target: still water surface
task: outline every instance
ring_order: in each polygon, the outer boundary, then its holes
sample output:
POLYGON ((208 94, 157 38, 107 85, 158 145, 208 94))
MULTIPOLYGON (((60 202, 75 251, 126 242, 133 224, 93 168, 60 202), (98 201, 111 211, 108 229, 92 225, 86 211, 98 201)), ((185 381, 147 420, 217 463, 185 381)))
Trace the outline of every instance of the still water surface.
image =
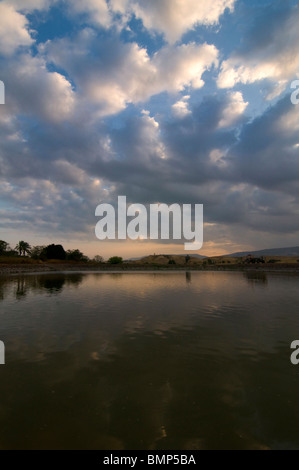
POLYGON ((172 273, 76 274, 26 275, 0 279, 0 338, 6 345, 6 364, 0 367, 0 449, 181 449, 299 449, 299 367, 290 363, 290 343, 299 337, 299 276, 281 274, 209 272, 172 273))

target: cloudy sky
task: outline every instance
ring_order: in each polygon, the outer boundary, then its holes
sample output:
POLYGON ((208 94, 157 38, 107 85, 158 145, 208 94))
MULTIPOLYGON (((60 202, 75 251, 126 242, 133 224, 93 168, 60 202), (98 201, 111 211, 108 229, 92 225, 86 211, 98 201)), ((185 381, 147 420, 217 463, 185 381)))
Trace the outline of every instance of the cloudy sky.
POLYGON ((101 242, 95 238, 95 207, 102 202, 116 203, 118 195, 126 195, 130 203, 175 203, 204 204, 204 245, 199 253, 211 255, 243 250, 299 245, 299 107, 291 103, 291 83, 299 77, 299 2, 290 0, 6 0, 0 2, 0 78, 5 84, 5 105, 0 105, 0 237, 13 245, 22 238, 31 244, 62 243, 66 249, 78 247, 87 254, 134 256, 153 253, 183 253, 183 242, 163 244, 143 241, 131 242, 101 242))

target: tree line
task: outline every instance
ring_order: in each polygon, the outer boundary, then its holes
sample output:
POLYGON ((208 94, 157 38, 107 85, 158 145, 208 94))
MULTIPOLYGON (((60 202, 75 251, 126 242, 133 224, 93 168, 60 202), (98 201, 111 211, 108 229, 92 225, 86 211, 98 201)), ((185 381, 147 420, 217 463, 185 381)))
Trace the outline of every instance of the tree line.
MULTIPOLYGON (((43 261, 52 260, 68 261, 83 262, 90 262, 103 263, 104 261, 103 256, 97 255, 91 259, 80 251, 79 249, 65 250, 61 244, 39 245, 31 247, 29 243, 22 240, 18 242, 15 248, 11 248, 8 242, 0 239, 0 256, 9 257, 29 257, 34 260, 39 260, 43 261)), ((121 264, 123 261, 122 257, 114 256, 108 259, 108 264, 121 264)))

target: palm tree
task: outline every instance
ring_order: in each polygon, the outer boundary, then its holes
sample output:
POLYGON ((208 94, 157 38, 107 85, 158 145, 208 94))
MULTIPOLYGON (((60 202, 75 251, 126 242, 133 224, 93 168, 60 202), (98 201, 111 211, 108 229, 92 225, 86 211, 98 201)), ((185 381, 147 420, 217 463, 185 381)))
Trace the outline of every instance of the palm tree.
POLYGON ((31 246, 30 247, 29 243, 22 241, 18 241, 20 242, 16 245, 15 249, 18 250, 20 256, 25 256, 26 254, 30 254, 31 246))
POLYGON ((21 241, 18 241, 20 242, 16 245, 15 250, 16 250, 18 251, 20 256, 22 255, 22 251, 23 243, 25 242, 21 241))

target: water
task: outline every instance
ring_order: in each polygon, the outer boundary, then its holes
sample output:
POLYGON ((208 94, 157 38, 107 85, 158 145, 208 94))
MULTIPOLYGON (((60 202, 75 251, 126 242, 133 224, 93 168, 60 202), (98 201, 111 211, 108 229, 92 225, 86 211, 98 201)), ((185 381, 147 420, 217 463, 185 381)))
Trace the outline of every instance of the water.
POLYGON ((6 345, 6 364, 0 367, 0 449, 172 449, 299 449, 299 367, 290 363, 290 343, 299 337, 298 276, 281 274, 209 272, 171 273, 79 274, 26 275, 0 279, 0 338, 6 345))

